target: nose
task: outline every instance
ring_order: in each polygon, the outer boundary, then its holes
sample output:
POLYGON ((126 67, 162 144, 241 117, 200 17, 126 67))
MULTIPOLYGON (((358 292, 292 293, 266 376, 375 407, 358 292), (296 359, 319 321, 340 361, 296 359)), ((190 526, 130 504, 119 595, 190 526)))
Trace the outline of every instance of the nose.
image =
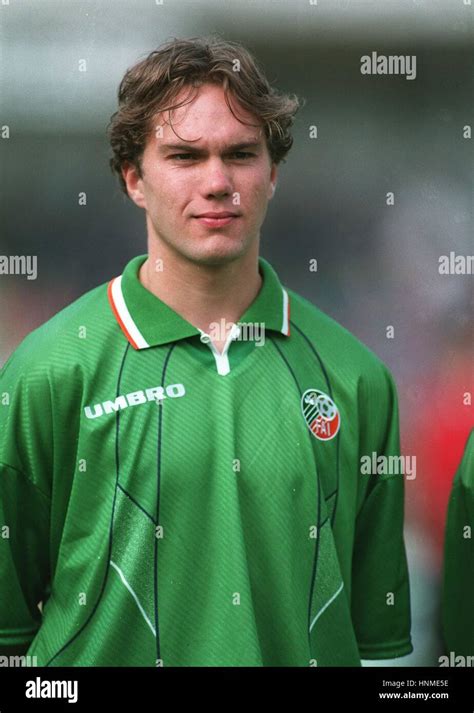
POLYGON ((202 176, 202 188, 203 192, 206 197, 224 197, 232 194, 233 186, 230 174, 229 169, 222 160, 218 158, 214 158, 209 160, 205 166, 202 176))

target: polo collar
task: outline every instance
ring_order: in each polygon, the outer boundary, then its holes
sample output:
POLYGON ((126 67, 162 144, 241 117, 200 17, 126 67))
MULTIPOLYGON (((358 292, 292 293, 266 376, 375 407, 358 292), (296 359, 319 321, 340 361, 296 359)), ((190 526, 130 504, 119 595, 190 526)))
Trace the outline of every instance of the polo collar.
MULTIPOLYGON (((114 278, 108 283, 108 296, 112 311, 125 336, 132 346, 137 350, 160 345, 203 334, 201 330, 191 324, 160 299, 143 286, 139 279, 139 269, 148 256, 140 255, 132 259, 126 266, 122 275, 114 278)), ((239 323, 263 323, 266 328, 289 336, 289 297, 272 266, 259 256, 259 271, 262 277, 262 285, 256 298, 239 320, 239 323)))

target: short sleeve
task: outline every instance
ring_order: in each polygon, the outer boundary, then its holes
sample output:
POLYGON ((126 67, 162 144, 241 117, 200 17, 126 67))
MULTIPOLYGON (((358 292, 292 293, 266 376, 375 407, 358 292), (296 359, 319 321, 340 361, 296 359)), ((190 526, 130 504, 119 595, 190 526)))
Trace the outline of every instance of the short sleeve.
POLYGON ((443 636, 446 650, 462 656, 474 656, 474 485, 474 429, 469 437, 461 463, 454 478, 449 501, 445 534, 442 598, 442 618, 443 636))
POLYGON ((352 592, 351 603, 353 621, 361 659, 380 659, 400 657, 412 653, 409 579, 403 531, 404 519, 404 479, 408 472, 400 459, 399 420, 396 388, 390 372, 383 366, 371 374, 361 386, 360 407, 360 427, 359 497, 352 565, 352 592))

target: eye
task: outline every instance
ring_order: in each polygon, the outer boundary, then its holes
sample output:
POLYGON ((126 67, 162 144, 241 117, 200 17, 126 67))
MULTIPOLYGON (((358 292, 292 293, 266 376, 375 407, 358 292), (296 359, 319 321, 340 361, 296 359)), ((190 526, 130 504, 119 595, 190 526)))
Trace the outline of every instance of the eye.
POLYGON ((234 152, 234 154, 233 155, 240 159, 245 158, 253 157, 254 155, 253 153, 240 151, 241 152, 234 152))
MULTIPOLYGON (((196 155, 189 153, 177 153, 179 154, 174 154, 169 157, 178 161, 185 161, 197 159, 196 155)), ((250 152, 238 151, 229 154, 229 156, 237 158, 238 160, 242 160, 250 158, 256 155, 250 152)))
POLYGON ((186 160, 190 158, 193 158, 193 155, 189 153, 180 153, 182 154, 177 154, 171 155, 171 159, 172 158, 179 160, 186 160))

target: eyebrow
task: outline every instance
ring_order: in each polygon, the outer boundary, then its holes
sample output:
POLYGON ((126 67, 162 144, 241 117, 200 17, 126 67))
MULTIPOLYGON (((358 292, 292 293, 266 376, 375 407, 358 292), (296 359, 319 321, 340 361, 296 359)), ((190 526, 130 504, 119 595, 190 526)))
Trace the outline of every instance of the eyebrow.
MULTIPOLYGON (((206 149, 199 148, 192 144, 180 143, 175 144, 160 144, 159 150, 165 151, 170 150, 176 150, 197 153, 204 153, 206 149)), ((238 151, 245 148, 261 148, 261 142, 252 138, 251 140, 230 145, 224 150, 230 152, 238 151)))

